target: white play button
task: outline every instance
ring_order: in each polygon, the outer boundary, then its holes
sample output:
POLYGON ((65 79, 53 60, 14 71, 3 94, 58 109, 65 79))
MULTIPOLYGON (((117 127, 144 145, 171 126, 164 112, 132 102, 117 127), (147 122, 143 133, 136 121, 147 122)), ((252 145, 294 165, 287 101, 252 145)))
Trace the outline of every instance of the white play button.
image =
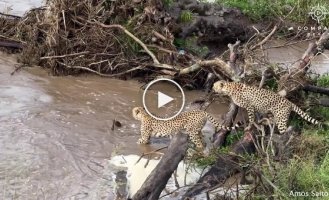
POLYGON ((173 98, 159 91, 158 92, 158 96, 157 94, 158 100, 158 108, 160 108, 174 100, 173 98))
POLYGON ((169 120, 175 117, 183 110, 185 102, 185 96, 183 90, 178 83, 170 79, 164 78, 160 78, 150 82, 145 89, 143 93, 143 97, 142 99, 144 108, 149 115, 154 118, 158 120, 169 120))

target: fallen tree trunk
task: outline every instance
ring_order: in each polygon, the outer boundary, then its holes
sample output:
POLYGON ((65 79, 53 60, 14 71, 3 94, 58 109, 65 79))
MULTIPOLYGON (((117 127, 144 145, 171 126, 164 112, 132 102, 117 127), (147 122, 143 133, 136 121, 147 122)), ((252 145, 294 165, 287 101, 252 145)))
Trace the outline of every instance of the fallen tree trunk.
POLYGON ((329 95, 329 90, 328 88, 324 88, 316 86, 310 85, 305 85, 303 89, 306 91, 308 91, 321 94, 329 95))
POLYGON ((184 157, 188 146, 188 138, 187 134, 181 133, 177 133, 172 139, 167 151, 161 159, 156 167, 147 178, 141 187, 133 197, 132 200, 157 200, 165 187, 168 181, 177 167, 180 162, 184 157))
MULTIPOLYGON (((225 116, 223 123, 224 126, 227 127, 231 127, 233 126, 233 122, 237 115, 238 111, 238 106, 232 102, 229 107, 229 111, 225 116)), ((226 140, 227 135, 230 133, 229 131, 225 129, 221 129, 221 130, 214 134, 213 137, 213 141, 212 141, 215 147, 218 147, 223 146, 226 140)))
MULTIPOLYGON (((232 45, 233 44, 228 44, 228 47, 230 51, 230 55, 229 60, 227 66, 230 70, 232 72, 230 75, 231 79, 236 79, 241 73, 241 68, 238 68, 240 67, 236 65, 237 58, 238 58, 237 54, 237 50, 240 44, 240 41, 236 41, 236 43, 232 45)), ((224 120, 223 125, 227 127, 232 127, 238 112, 238 106, 231 102, 229 108, 229 112, 225 115, 225 119, 224 120)), ((213 135, 213 142, 215 147, 219 147, 223 145, 225 141, 227 136, 230 132, 228 130, 222 129, 221 130, 213 135)), ((215 70, 215 74, 217 74, 215 70)))

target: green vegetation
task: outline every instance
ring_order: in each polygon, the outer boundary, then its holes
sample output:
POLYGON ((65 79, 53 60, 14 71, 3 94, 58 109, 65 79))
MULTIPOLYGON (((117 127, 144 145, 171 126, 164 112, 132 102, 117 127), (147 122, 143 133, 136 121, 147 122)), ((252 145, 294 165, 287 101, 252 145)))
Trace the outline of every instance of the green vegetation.
POLYGON ((225 146, 227 147, 223 147, 215 149, 214 149, 210 152, 209 156, 205 157, 198 157, 194 160, 193 160, 198 167, 205 167, 213 165, 216 161, 219 154, 225 154, 229 152, 229 146, 225 146))
POLYGON ((179 18, 181 22, 186 23, 191 22, 193 19, 193 13, 191 11, 187 10, 183 10, 181 13, 179 18))
POLYGON ((278 85, 277 81, 273 78, 272 78, 270 79, 269 79, 265 81, 265 85, 267 86, 267 89, 269 89, 273 91, 277 91, 278 89, 278 85))
MULTIPOLYGON (((311 192, 328 192, 329 184, 329 165, 328 136, 314 134, 310 135, 306 134, 302 138, 300 145, 296 150, 300 150, 286 163, 278 162, 272 162, 272 167, 275 168, 275 173, 271 172, 265 167, 263 167, 264 176, 274 184, 279 190, 275 190, 271 196, 275 197, 278 199, 312 199, 314 194, 311 192), (305 197, 291 195, 291 192, 305 192, 310 195, 305 197)), ((320 197, 317 199, 329 199, 325 195, 324 197, 320 197)), ((265 192, 263 191, 259 193, 265 192)))
POLYGON ((209 52, 209 50, 207 46, 199 46, 198 43, 198 38, 196 37, 189 37, 185 39, 176 38, 175 37, 174 44, 176 47, 186 49, 186 50, 191 52, 199 56, 199 57, 203 57, 207 55, 209 52))
MULTIPOLYGON (((313 118, 318 119, 324 123, 323 127, 320 128, 314 125, 309 123, 296 114, 293 114, 290 119, 289 124, 295 126, 299 128, 304 128, 307 132, 312 131, 312 133, 322 134, 326 134, 329 133, 329 129, 328 125, 325 124, 329 122, 329 108, 321 106, 314 105, 310 107, 308 111, 313 118)), ((329 87, 329 74, 325 74, 317 78, 317 79, 313 81, 316 82, 316 85, 322 87, 329 87)), ((311 93, 308 98, 313 99, 319 99, 321 95, 311 93)))
POLYGON ((236 130, 238 131, 236 133, 232 133, 227 136, 226 141, 226 145, 229 146, 233 145, 235 143, 241 139, 242 136, 243 138, 244 132, 240 130, 236 130))
POLYGON ((322 76, 317 79, 317 85, 323 87, 329 87, 329 74, 326 74, 322 76))
MULTIPOLYGON (((311 11, 312 7, 319 5, 329 10, 329 2, 326 0, 276 0, 278 1, 269 0, 217 0, 217 3, 223 4, 227 6, 232 7, 238 8, 245 14, 254 20, 260 20, 264 19, 276 18, 280 17, 297 22, 303 23, 308 22, 310 18, 309 14, 311 11)), ((321 21, 322 25, 329 26, 329 15, 323 20, 321 21)))
POLYGON ((217 154, 215 153, 211 153, 209 156, 205 157, 195 158, 197 159, 193 160, 198 167, 205 167, 210 166, 214 164, 215 164, 217 158, 217 154))
POLYGON ((168 7, 172 5, 174 2, 174 0, 163 0, 163 2, 164 6, 168 7))
POLYGON ((237 131, 236 133, 232 133, 228 135, 226 139, 226 143, 225 147, 218 148, 211 151, 208 157, 201 157, 196 159, 195 161, 197 166, 202 167, 213 165, 216 161, 217 158, 219 154, 224 154, 228 153, 230 149, 229 147, 235 143, 236 142, 240 140, 244 133, 243 131, 237 131))
MULTIPOLYGON (((302 134, 293 138, 285 149, 283 154, 273 156, 270 152, 264 149, 253 155, 244 155, 244 162, 241 162, 241 166, 244 166, 251 170, 251 174, 258 176, 262 176, 262 183, 255 188, 253 184, 245 198, 241 194, 242 199, 286 199, 301 200, 316 199, 325 200, 329 199, 328 195, 329 181, 329 129, 326 127, 320 127, 308 123, 295 114, 290 120, 288 124, 297 126, 302 129, 302 134)), ((243 133, 239 131, 238 136, 231 133, 227 139, 228 147, 214 150, 209 157, 196 159, 197 166, 208 166, 214 164, 219 153, 228 153, 230 145, 237 141, 243 133)), ((329 108, 317 106, 310 106, 309 112, 311 116, 321 119, 321 121, 327 123, 329 119, 329 108)), ((325 87, 329 87, 329 75, 326 74, 314 80, 318 86, 325 87)), ((275 80, 270 80, 266 82, 267 87, 275 90, 277 84, 275 80)), ((317 94, 312 94, 312 97, 318 98, 317 94)), ((311 97, 307 95, 305 98, 311 97)))
MULTIPOLYGON (((264 159, 259 157, 254 163, 254 168, 260 169, 266 179, 271 181, 271 184, 267 182, 264 188, 260 187, 253 195, 253 199, 262 199, 271 196, 275 199, 313 199, 318 195, 317 199, 328 199, 328 196, 322 196, 321 192, 328 192, 329 184, 329 129, 324 127, 320 128, 310 124, 296 115, 289 120, 289 124, 302 128, 302 135, 289 145, 292 156, 286 158, 286 161, 279 161, 270 156, 264 165, 264 159), (304 197, 293 192, 307 192, 304 194, 309 195, 304 197), (269 168, 268 163, 270 163, 271 169, 269 168), (269 193, 268 188, 272 188, 269 193)), ((311 117, 318 117, 327 122, 329 118, 329 108, 316 106, 310 107, 311 117)), ((328 75, 325 75, 317 79, 317 85, 326 87, 329 86, 328 75)))
MULTIPOLYGON (((318 106, 313 106, 310 110, 312 116, 313 116, 316 118, 321 118, 324 123, 328 123, 329 119, 329 109, 328 107, 318 106)), ((324 87, 329 87, 329 74, 325 74, 316 79, 316 82, 317 86, 324 87)), ((329 129, 328 125, 324 125, 321 129, 315 129, 314 131, 321 134, 327 134, 329 133, 329 129)), ((320 98, 320 95, 316 94, 313 96, 317 99, 320 98)), ((308 126, 312 126, 310 125, 306 125, 307 129, 313 129, 308 126)))

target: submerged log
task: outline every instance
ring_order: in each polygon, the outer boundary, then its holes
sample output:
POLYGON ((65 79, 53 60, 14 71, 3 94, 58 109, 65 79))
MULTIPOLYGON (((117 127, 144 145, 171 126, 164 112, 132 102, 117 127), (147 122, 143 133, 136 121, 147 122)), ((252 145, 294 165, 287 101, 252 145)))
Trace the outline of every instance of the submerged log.
POLYGON ((186 151, 188 147, 188 138, 187 134, 181 133, 177 133, 172 139, 167 151, 161 159, 156 167, 147 178, 141 187, 133 197, 132 200, 157 200, 162 192, 173 173, 177 169, 179 162, 184 158, 186 151))

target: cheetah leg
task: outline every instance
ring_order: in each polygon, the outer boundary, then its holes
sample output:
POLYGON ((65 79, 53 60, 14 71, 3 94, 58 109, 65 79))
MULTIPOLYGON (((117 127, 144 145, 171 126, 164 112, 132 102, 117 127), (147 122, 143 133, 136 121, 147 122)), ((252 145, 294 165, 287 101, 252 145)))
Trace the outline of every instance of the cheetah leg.
POLYGON ((197 149, 201 151, 204 150, 204 144, 202 138, 198 132, 189 132, 189 137, 190 141, 191 141, 195 144, 197 149))
POLYGON ((150 128, 146 127, 143 127, 142 125, 141 130, 141 138, 138 139, 137 144, 148 144, 149 142, 152 130, 150 128))
POLYGON ((255 121, 255 111, 253 107, 246 107, 247 112, 249 121, 249 124, 252 125, 255 121))
POLYGON ((277 123, 278 129, 280 133, 281 134, 285 133, 285 132, 287 128, 287 123, 289 118, 290 112, 290 110, 284 109, 286 110, 281 110, 278 112, 272 114, 274 114, 275 122, 277 123))

